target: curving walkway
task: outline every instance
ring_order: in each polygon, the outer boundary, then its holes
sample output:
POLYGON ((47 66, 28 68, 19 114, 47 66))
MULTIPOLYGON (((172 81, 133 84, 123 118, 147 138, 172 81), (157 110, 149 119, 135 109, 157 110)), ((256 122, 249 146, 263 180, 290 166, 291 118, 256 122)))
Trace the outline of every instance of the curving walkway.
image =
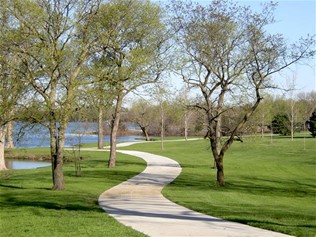
POLYGON ((169 158, 148 153, 136 151, 125 151, 122 150, 118 152, 142 158, 147 162, 147 167, 142 173, 102 193, 99 198, 99 205, 110 215, 123 224, 152 237, 169 236, 179 236, 180 237, 191 236, 238 237, 256 237, 283 237, 288 235, 278 233, 220 219, 199 213, 178 205, 165 198, 161 193, 162 188, 176 178, 181 173, 181 167, 177 162, 169 158))

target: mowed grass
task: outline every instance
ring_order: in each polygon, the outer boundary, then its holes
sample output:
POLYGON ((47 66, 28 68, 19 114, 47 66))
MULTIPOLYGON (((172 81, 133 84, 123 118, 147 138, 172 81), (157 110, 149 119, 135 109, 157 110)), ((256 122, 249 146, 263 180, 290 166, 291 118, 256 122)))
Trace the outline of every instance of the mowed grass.
MULTIPOLYGON (((89 236, 93 237, 104 236, 145 236, 127 227, 126 227, 107 215, 98 205, 98 198, 101 193, 107 189, 141 172, 145 167, 145 163, 140 159, 124 155, 118 154, 117 168, 113 169, 107 169, 108 152, 80 152, 84 159, 82 162, 82 173, 80 177, 76 177, 73 163, 66 163, 64 167, 65 183, 66 190, 62 191, 52 191, 51 169, 50 167, 31 170, 10 170, 0 172, 0 232, 1 237, 20 237, 24 236, 53 237, 61 237, 69 236, 84 237, 89 236)), ((45 149, 28 149, 27 153, 33 153, 36 155, 45 156, 45 149)), ((50 153, 47 148, 46 153, 50 153)), ((19 149, 17 153, 22 152, 19 149)), ((68 156, 71 156, 68 151, 68 156)))
POLYGON ((292 141, 288 138, 274 137, 271 144, 270 138, 249 137, 245 139, 243 143, 235 142, 224 158, 226 187, 218 187, 215 181, 216 170, 212 169, 213 163, 209 148, 209 142, 205 140, 181 142, 166 142, 164 151, 160 151, 160 143, 140 144, 134 145, 125 149, 141 150, 166 156, 178 161, 182 167, 182 172, 180 176, 163 190, 163 194, 170 200, 194 210, 214 216, 241 223, 285 233, 296 236, 316 236, 316 139, 310 138, 297 138, 292 141))

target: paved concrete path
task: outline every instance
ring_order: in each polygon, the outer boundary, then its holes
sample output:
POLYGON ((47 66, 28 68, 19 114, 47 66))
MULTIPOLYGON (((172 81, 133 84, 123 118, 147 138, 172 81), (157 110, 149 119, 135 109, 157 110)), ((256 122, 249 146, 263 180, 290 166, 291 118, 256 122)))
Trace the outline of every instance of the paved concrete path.
POLYGON ((142 173, 102 193, 99 198, 99 205, 108 213, 123 224, 152 237, 168 236, 169 237, 174 236, 184 237, 189 236, 230 237, 281 237, 286 235, 249 226, 237 223, 227 221, 199 213, 178 205, 166 199, 161 193, 162 188, 176 178, 181 173, 181 167, 177 162, 169 158, 148 153, 135 151, 124 151, 122 150, 118 152, 139 157, 143 159, 147 162, 147 167, 142 173))

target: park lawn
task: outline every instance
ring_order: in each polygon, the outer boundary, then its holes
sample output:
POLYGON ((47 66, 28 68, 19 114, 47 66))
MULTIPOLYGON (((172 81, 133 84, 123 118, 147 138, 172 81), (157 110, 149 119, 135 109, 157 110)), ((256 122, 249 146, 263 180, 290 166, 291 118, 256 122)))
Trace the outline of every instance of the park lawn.
MULTIPOLYGON (((84 159, 81 163, 82 169, 82 173, 80 177, 75 177, 74 163, 66 163, 64 167, 65 183, 66 190, 62 191, 52 191, 51 168, 49 167, 30 170, 11 170, 0 172, 0 203, 1 207, 0 216, 0 232, 2 237, 7 237, 11 236, 20 237, 25 236, 52 237, 69 236, 84 237, 89 236, 93 237, 102 236, 146 236, 142 234, 122 225, 104 212, 98 205, 98 198, 101 193, 107 189, 141 172, 145 167, 145 162, 140 159, 126 155, 118 154, 117 168, 113 169, 106 169, 108 154, 106 152, 81 152, 84 159)), ((45 154, 45 149, 34 149, 34 154, 45 154)), ((32 149, 28 149, 28 152, 32 153, 32 149)), ((46 153, 49 152, 47 148, 46 153)))
POLYGON ((224 158, 226 187, 218 187, 215 181, 216 170, 212 169, 213 163, 209 148, 209 142, 205 140, 168 143, 164 144, 165 149, 161 151, 159 143, 137 144, 123 149, 141 150, 169 157, 178 161, 182 167, 182 172, 180 176, 163 190, 163 194, 170 200, 194 210, 224 219, 298 236, 307 237, 316 235, 316 139, 310 138, 305 139, 305 147, 303 138, 298 138, 292 141, 288 138, 274 137, 271 144, 270 138, 251 137, 244 139, 243 143, 235 142, 224 158))

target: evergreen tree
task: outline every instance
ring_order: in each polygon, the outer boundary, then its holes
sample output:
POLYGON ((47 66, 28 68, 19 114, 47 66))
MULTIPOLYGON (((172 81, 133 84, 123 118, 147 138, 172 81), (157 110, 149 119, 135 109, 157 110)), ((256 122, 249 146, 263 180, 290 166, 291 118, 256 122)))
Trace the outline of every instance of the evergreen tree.
POLYGON ((310 118, 309 121, 305 122, 307 123, 307 127, 313 137, 316 137, 316 109, 315 109, 310 118))
POLYGON ((290 135, 290 121, 287 115, 279 113, 273 117, 272 124, 273 133, 276 134, 286 135, 290 135))

